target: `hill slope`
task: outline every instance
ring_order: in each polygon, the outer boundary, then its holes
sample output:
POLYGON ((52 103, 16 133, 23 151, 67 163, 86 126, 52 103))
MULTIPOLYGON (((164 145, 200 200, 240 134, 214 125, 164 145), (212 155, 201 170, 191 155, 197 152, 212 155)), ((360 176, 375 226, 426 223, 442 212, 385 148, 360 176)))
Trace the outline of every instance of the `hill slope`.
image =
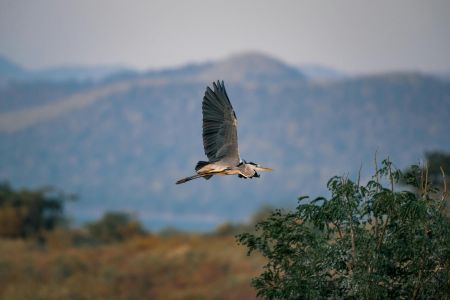
POLYGON ((296 197, 302 194, 320 194, 330 176, 351 170, 371 168, 375 150, 381 157, 388 155, 402 167, 418 161, 427 149, 450 150, 447 121, 450 117, 450 83, 420 74, 398 73, 345 79, 326 83, 309 81, 299 72, 273 58, 257 54, 245 54, 216 62, 106 81, 98 84, 61 85, 27 84, 12 85, 0 93, 0 106, 10 102, 9 108, 0 112, 0 178, 9 180, 15 185, 33 186, 51 184, 80 195, 81 200, 69 206, 78 221, 98 217, 104 210, 125 209, 139 212, 139 218, 153 229, 172 224, 188 229, 209 229, 226 220, 243 220, 264 201, 279 205, 294 204, 296 197), (204 157, 201 138, 201 102, 206 85, 221 75, 237 114, 239 125, 240 152, 244 159, 272 167, 276 170, 253 180, 225 177, 194 181, 180 186, 173 184, 178 178, 192 174, 196 162, 204 157))
POLYGON ((18 64, 13 62, 0 54, 0 88, 5 86, 10 82, 15 82, 19 81, 32 82, 36 81, 43 82, 55 82, 78 81, 99 81, 109 77, 125 73, 137 73, 128 68, 120 66, 69 66, 59 67, 37 70, 28 70, 18 64))

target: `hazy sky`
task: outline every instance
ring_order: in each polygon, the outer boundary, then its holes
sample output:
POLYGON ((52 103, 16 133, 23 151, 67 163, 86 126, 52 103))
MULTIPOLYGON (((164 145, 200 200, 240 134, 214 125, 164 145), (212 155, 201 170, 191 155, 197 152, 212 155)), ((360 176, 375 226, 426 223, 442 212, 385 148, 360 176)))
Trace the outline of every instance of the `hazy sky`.
POLYGON ((157 68, 220 58, 242 51, 256 50, 268 53, 290 63, 317 63, 338 68, 345 71, 362 72, 414 69, 426 71, 450 70, 450 1, 413 0, 409 1, 388 0, 322 1, 318 0, 306 1, 263 1, 259 0, 221 1, 171 1, 53 0, 0 0, 0 53, 30 68, 39 68, 67 64, 123 64, 139 68, 157 68))

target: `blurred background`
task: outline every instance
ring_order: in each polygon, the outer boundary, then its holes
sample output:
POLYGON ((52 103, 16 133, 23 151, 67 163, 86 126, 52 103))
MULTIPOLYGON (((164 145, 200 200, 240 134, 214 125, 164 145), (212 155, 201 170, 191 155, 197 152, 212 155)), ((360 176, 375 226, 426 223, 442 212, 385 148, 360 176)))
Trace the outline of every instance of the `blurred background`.
MULTIPOLYGON (((37 230, 20 227, 31 220, 18 218, 14 210, 2 209, 0 220, 8 237, 25 236, 45 228, 77 228, 82 230, 73 238, 83 245, 83 229, 95 234, 98 241, 122 240, 121 236, 104 236, 102 225, 125 224, 126 234, 160 233, 172 236, 180 232, 207 233, 233 229, 232 224, 249 224, 272 207, 293 208, 299 195, 327 196, 326 183, 331 176, 346 174, 355 178, 360 168, 363 181, 372 172, 375 152, 380 159, 388 157, 400 168, 419 162, 427 151, 450 152, 450 2, 444 1, 213 1, 16 1, 0 0, 0 174, 4 208, 7 197, 44 201, 40 210, 55 214, 52 223, 44 216, 37 230), (223 79, 237 115, 241 158, 276 169, 252 181, 230 176, 194 181, 176 187, 176 179, 193 174, 196 161, 205 159, 201 136, 201 102, 206 86, 223 79)), ((115 278, 126 285, 116 295, 131 299, 127 281, 117 275, 110 264, 120 253, 160 246, 157 258, 169 249, 179 249, 168 260, 181 256, 195 263, 196 256, 184 256, 201 243, 189 234, 165 244, 147 238, 109 253, 111 261, 105 258, 105 278, 115 278)), ((65 251, 54 254, 57 278, 72 278, 71 270, 79 270, 93 249, 68 259, 65 251)), ((249 276, 231 282, 227 287, 246 286, 259 264, 257 259, 237 268, 249 276)), ((237 274, 227 261, 214 264, 220 274, 237 274)), ((23 246, 0 243, 0 253, 7 254, 23 246)), ((8 298, 28 298, 17 288, 9 287, 8 298)), ((242 294, 228 294, 229 298, 249 299, 254 293, 241 288, 242 294)), ((235 242, 231 239, 211 242, 215 251, 235 242)), ((141 257, 129 263, 133 266, 152 264, 141 257)), ((3 259, 0 270, 11 267, 11 259, 3 259)), ((62 234, 52 239, 66 245, 62 234)), ((238 252, 233 245, 224 256, 238 252)), ((155 283, 139 282, 144 288, 155 283)), ((214 277, 204 271, 204 280, 214 277)), ((133 276, 143 278, 130 267, 133 276)), ((54 293, 61 299, 70 296, 54 293)), ((186 293, 176 296, 186 300, 186 293)), ((37 253, 36 264, 42 262, 37 253)), ((102 297, 111 297, 105 290, 102 297)))

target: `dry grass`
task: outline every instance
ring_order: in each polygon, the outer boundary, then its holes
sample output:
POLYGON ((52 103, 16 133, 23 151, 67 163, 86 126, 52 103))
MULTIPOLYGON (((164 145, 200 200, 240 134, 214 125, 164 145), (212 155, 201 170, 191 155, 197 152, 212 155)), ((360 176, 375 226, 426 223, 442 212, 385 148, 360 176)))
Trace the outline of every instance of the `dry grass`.
POLYGON ((151 236, 141 237, 119 244, 91 247, 75 247, 65 242, 62 232, 50 237, 46 247, 40 249, 35 243, 19 240, 0 240, 0 299, 72 299, 76 300, 80 299, 255 299, 255 293, 250 284, 251 278, 260 272, 263 261, 261 257, 246 257, 246 248, 237 245, 233 237, 223 237, 192 235, 169 237, 151 236))

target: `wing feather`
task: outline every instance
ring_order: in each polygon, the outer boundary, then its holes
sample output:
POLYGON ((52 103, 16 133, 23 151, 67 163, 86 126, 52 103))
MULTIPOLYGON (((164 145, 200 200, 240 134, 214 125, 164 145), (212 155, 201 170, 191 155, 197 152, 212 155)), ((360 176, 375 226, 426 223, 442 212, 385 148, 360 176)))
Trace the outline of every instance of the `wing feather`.
POLYGON ((213 83, 213 90, 207 86, 202 104, 203 120, 203 141, 205 153, 211 162, 222 161, 236 166, 240 161, 238 148, 237 135, 237 121, 236 116, 225 89, 224 83, 219 81, 213 83))

